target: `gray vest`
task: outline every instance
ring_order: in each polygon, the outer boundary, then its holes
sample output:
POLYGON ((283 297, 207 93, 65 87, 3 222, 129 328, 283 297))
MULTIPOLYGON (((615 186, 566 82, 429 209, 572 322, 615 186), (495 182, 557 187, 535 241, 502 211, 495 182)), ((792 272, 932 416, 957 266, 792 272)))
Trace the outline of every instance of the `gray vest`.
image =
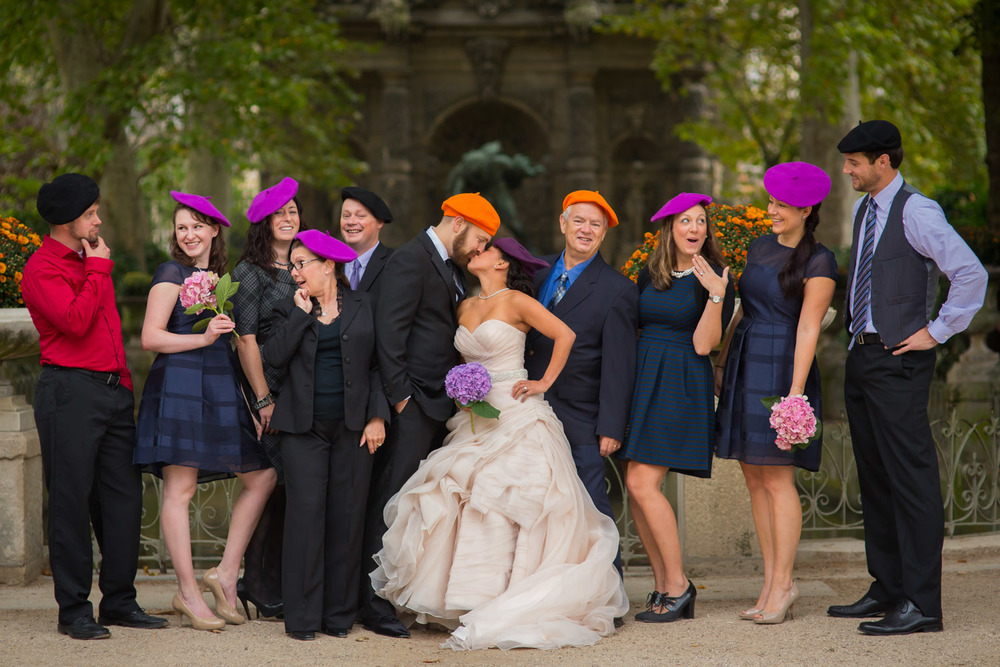
MULTIPOLYGON (((935 300, 939 272, 934 262, 918 253, 905 238, 903 223, 903 211, 905 203, 912 194, 920 194, 917 190, 905 182, 893 200, 885 226, 874 251, 872 266, 872 283, 870 299, 874 327, 885 344, 892 348, 930 322, 935 300)), ((847 289, 848 307, 853 287, 860 234, 868 207, 869 194, 858 208, 854 225, 851 260, 847 289)), ((845 324, 849 332, 853 316, 845 306, 845 324)))

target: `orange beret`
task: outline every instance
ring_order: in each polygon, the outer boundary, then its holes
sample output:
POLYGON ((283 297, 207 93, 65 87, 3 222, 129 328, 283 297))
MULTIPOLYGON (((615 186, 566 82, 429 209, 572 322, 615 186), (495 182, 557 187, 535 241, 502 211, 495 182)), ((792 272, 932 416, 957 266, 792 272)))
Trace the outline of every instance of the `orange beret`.
POLYGON ((567 195, 563 201, 562 210, 564 211, 572 205, 579 203, 590 203, 599 207, 607 214, 609 227, 613 227, 618 224, 618 220, 614 211, 602 196, 597 191, 581 190, 577 190, 567 195))
POLYGON ((498 213, 488 201, 477 193, 460 193, 446 199, 442 205, 442 210, 446 216, 456 217, 460 216, 489 234, 494 236, 499 228, 501 223, 498 213))

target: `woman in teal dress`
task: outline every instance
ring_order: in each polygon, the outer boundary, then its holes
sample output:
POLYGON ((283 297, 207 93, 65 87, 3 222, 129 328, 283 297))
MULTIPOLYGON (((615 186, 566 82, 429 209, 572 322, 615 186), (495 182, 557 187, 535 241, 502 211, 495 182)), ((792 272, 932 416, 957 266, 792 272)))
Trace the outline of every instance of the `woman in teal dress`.
POLYGON ((766 397, 806 394, 817 415, 821 414, 819 376, 814 357, 821 323, 833 297, 837 269, 833 253, 815 241, 814 232, 819 222, 819 208, 830 187, 830 178, 819 168, 799 161, 774 166, 765 173, 764 184, 769 194, 768 210, 774 233, 755 240, 748 251, 746 268, 740 279, 741 316, 717 365, 724 368, 717 419, 717 457, 739 460, 750 495, 753 517, 764 560, 764 585, 756 604, 738 617, 760 624, 783 623, 799 595, 792 577, 795 555, 801 531, 801 507, 794 479, 795 467, 818 471, 822 444, 818 439, 804 449, 782 450, 775 444, 776 433, 769 425, 770 412, 760 401, 766 397))
POLYGON ((714 432, 714 402, 712 372, 708 355, 720 341, 734 308, 734 292, 705 207, 711 200, 710 196, 683 192, 666 203, 651 221, 663 220, 659 243, 638 278, 640 335, 638 343, 636 377, 627 436, 618 456, 627 461, 626 480, 634 523, 654 569, 655 589, 648 599, 647 610, 636 615, 637 621, 666 622, 693 617, 695 589, 684 573, 676 519, 671 505, 659 489, 668 470, 699 477, 710 477, 714 432))

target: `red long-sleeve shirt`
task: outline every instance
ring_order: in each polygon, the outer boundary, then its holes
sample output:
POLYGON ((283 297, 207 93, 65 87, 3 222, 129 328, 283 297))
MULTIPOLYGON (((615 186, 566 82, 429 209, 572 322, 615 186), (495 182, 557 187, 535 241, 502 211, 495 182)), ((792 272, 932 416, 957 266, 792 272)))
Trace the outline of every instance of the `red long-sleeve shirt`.
POLYGON ((132 390, 131 376, 126 365, 120 316, 116 307, 111 272, 114 263, 109 259, 83 256, 46 234, 42 244, 27 261, 21 284, 23 300, 39 333, 42 364, 120 373, 122 385, 132 390))

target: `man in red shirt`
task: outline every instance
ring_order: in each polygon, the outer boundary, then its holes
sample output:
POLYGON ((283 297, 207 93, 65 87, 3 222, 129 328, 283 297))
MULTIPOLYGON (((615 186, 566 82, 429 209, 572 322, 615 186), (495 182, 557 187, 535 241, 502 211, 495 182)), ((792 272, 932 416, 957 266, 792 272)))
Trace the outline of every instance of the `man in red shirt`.
POLYGON ((134 401, 130 374, 126 366, 119 313, 116 308, 109 249, 99 234, 99 187, 90 177, 69 173, 41 186, 37 200, 38 213, 50 224, 50 232, 25 266, 21 293, 39 334, 43 369, 36 387, 34 408, 49 499, 49 556, 59 610, 58 631, 77 639, 99 639, 111 636, 106 624, 148 629, 167 626, 166 619, 150 616, 137 605, 134 583, 138 555, 141 509, 141 476, 132 459, 135 440, 134 401), (90 536, 91 520, 102 554, 99 583, 103 595, 97 624, 89 598, 94 568, 90 536))

